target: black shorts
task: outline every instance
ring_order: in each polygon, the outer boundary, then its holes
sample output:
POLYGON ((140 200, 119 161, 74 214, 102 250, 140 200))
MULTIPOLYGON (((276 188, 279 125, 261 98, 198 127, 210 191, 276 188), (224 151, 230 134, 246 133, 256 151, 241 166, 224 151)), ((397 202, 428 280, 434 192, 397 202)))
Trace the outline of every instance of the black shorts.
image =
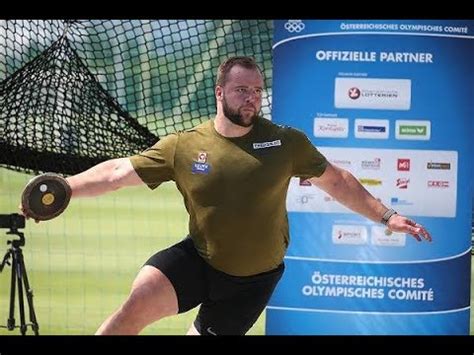
POLYGON ((244 335, 252 326, 265 308, 274 290, 284 271, 284 263, 274 270, 256 275, 241 277, 229 275, 213 268, 198 255, 191 238, 188 237, 167 249, 161 251, 152 256, 145 264, 156 267, 166 275, 173 285, 177 295, 179 309, 178 313, 183 313, 201 304, 194 326, 201 335, 244 335))

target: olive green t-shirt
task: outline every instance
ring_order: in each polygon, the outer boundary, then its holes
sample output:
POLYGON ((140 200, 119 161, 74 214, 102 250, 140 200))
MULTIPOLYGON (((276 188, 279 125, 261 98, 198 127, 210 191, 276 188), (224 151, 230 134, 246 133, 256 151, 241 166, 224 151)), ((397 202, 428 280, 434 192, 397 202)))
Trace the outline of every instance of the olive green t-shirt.
POLYGON ((328 162, 301 131, 278 125, 259 117, 249 133, 242 137, 228 138, 221 135, 214 129, 214 121, 210 120, 189 130, 168 135, 140 154, 130 157, 133 167, 144 182, 153 190, 164 181, 174 180, 183 197, 189 216, 189 231, 199 254, 213 267, 230 275, 243 276, 253 275, 275 269, 282 261, 289 242, 289 232, 286 208, 286 197, 290 178, 294 176, 308 178, 322 175, 328 162))

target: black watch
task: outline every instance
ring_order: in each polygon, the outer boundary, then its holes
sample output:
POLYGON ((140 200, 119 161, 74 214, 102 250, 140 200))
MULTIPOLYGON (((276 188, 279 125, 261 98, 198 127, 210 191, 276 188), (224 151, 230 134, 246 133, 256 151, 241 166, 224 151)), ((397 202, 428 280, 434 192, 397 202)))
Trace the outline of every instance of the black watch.
POLYGON ((393 209, 389 208, 383 215, 381 221, 382 224, 387 225, 390 218, 395 214, 397 214, 397 212, 393 209))

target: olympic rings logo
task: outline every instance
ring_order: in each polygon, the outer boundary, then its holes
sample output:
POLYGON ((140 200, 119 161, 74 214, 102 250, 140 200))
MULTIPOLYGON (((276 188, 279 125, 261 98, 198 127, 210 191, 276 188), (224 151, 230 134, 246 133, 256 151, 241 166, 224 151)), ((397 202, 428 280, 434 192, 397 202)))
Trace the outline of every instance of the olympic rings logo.
POLYGON ((301 21, 303 20, 289 20, 285 23, 284 28, 291 33, 295 32, 299 33, 300 32, 305 28, 305 24, 301 21))

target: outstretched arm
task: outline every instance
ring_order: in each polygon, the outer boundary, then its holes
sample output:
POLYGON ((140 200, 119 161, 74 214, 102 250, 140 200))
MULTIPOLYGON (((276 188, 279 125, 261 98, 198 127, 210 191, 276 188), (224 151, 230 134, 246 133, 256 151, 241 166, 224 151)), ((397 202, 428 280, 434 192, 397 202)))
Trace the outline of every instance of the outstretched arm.
MULTIPOLYGON (((71 190, 71 197, 89 197, 101 195, 118 189, 122 187, 140 185, 144 183, 135 171, 129 158, 121 158, 105 161, 79 174, 66 178, 71 190)), ((29 220, 28 212, 23 207, 21 201, 19 207, 21 213, 29 220)), ((38 223, 39 219, 34 221, 38 223)))
POLYGON ((119 158, 103 162, 79 174, 66 178, 71 188, 72 192, 72 197, 89 197, 101 195, 116 190, 123 187, 140 185, 144 183, 135 171, 131 163, 129 158, 119 158))
MULTIPOLYGON (((311 183, 326 192, 348 208, 376 222, 381 222, 383 215, 389 209, 369 193, 351 173, 345 170, 328 163, 327 167, 323 174, 319 177, 314 177, 310 179, 311 183)), ((388 221, 387 226, 390 230, 396 232, 409 233, 420 242, 422 237, 431 242, 431 237, 427 230, 419 224, 399 214, 394 214, 388 221)))

